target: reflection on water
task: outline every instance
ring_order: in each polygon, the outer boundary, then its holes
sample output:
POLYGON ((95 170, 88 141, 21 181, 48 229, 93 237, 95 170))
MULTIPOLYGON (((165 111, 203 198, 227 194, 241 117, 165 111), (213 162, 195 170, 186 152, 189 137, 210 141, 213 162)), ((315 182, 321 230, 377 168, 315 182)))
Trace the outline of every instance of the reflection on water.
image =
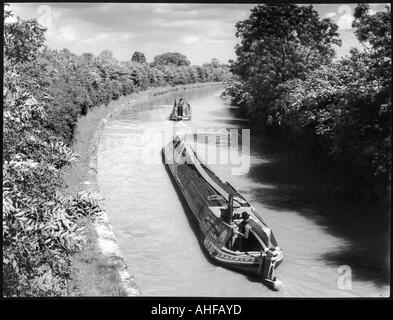
MULTIPOLYGON (((250 169, 246 175, 233 175, 230 164, 210 164, 211 168, 224 180, 228 180, 233 185, 251 202, 271 228, 284 252, 284 261, 277 270, 277 277, 285 283, 281 292, 274 292, 266 288, 255 279, 212 263, 204 253, 197 239, 190 212, 182 201, 161 161, 160 150, 169 137, 164 134, 170 124, 178 128, 249 128, 248 121, 238 116, 235 109, 229 106, 219 97, 222 89, 210 88, 176 92, 154 98, 152 102, 140 104, 109 121, 103 133, 99 147, 98 164, 98 182, 111 221, 127 264, 143 294, 153 296, 237 296, 241 297, 284 296, 384 296, 388 295, 389 239, 388 221, 367 208, 357 208, 353 205, 343 206, 326 206, 318 188, 319 184, 317 175, 295 163, 284 151, 278 149, 251 130, 250 169), (191 122, 172 123, 168 119, 174 98, 184 95, 193 107, 191 122), (338 267, 344 265, 351 266, 352 290, 343 290, 338 287, 339 278, 338 267), (145 149, 149 141, 149 150, 145 149)), ((219 148, 228 148, 227 144, 220 143, 219 148)))

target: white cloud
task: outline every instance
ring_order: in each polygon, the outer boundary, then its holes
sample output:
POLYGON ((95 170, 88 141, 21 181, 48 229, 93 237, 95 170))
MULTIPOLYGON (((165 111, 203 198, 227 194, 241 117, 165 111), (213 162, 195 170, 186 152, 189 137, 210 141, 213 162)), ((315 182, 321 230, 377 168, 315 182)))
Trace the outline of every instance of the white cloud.
POLYGON ((390 6, 390 3, 370 3, 369 6, 372 7, 385 7, 386 5, 390 6))
POLYGON ((158 6, 153 9, 153 13, 160 14, 165 13, 169 13, 171 10, 169 8, 165 7, 160 7, 158 6))
POLYGON ((182 36, 182 40, 181 38, 182 42, 184 42, 186 44, 191 44, 197 42, 199 39, 196 37, 187 35, 183 37, 182 36))
MULTIPOLYGON (((217 47, 223 47, 227 46, 230 41, 225 40, 221 39, 208 39, 207 38, 206 43, 208 46, 217 47)), ((236 44, 234 43, 233 43, 232 47, 236 44)))
POLYGON ((188 13, 186 14, 191 15, 198 15, 199 13, 199 11, 197 10, 191 10, 186 12, 188 13))
POLYGON ((173 27, 177 27, 194 26, 202 23, 201 21, 197 20, 178 20, 166 21, 162 19, 153 19, 152 21, 151 19, 151 24, 158 27, 166 27, 168 28, 173 27))
MULTIPOLYGON (((52 22, 51 27, 46 33, 47 43, 52 49, 60 49, 67 47, 73 52, 77 53, 90 52, 96 54, 105 49, 112 50, 115 56, 120 59, 129 59, 130 52, 141 51, 149 58, 167 51, 173 52, 177 51, 186 54, 191 62, 197 64, 210 61, 213 56, 224 62, 236 57, 233 48, 240 40, 235 37, 235 26, 236 22, 247 18, 255 4, 218 4, 130 3, 66 3, 49 3, 52 22)), ((351 41, 344 36, 354 35, 351 31, 352 17, 354 4, 348 5, 317 4, 316 9, 322 15, 332 17, 340 27, 343 39, 343 46, 339 49, 341 53, 348 53, 349 47, 359 45, 355 36, 351 41)), ((43 15, 37 8, 44 4, 27 3, 14 3, 10 5, 15 13, 23 19, 34 18, 39 18, 43 15)), ((382 5, 371 7, 377 11, 382 10, 382 5)))
POLYGON ((326 13, 325 16, 327 18, 331 18, 337 15, 336 14, 335 12, 328 12, 330 13, 326 13))
POLYGON ((83 42, 90 45, 97 45, 101 44, 103 45, 109 43, 117 43, 126 42, 133 38, 134 36, 133 34, 124 32, 100 32, 95 35, 95 36, 82 40, 82 42, 83 42))
POLYGON ((74 28, 70 25, 66 25, 59 28, 59 35, 56 37, 59 39, 69 42, 76 40, 77 38, 76 32, 74 28))

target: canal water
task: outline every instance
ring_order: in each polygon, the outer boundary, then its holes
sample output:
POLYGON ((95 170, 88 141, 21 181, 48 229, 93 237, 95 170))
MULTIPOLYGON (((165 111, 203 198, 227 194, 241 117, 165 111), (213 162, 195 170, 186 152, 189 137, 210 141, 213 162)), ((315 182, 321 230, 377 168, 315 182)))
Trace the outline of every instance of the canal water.
POLYGON ((284 252, 284 261, 277 269, 276 276, 285 284, 280 292, 273 292, 254 278, 215 264, 207 257, 197 239, 191 214, 179 195, 162 162, 160 152, 163 145, 169 142, 172 130, 196 130, 213 134, 218 130, 251 128, 248 121, 237 114, 237 110, 220 97, 223 87, 178 91, 155 97, 147 103, 137 105, 108 121, 101 138, 98 155, 98 182, 108 215, 126 262, 142 294, 147 296, 272 297, 370 297, 387 296, 389 292, 389 221, 372 208, 363 207, 357 208, 354 204, 326 205, 317 172, 292 160, 285 149, 268 141, 254 130, 250 130, 250 147, 239 150, 226 143, 218 143, 216 149, 207 149, 219 156, 217 161, 206 158, 212 168, 224 181, 228 181, 250 201, 271 228, 284 252), (185 96, 192 106, 192 121, 175 123, 168 120, 174 98, 185 96), (236 170, 240 167, 239 162, 232 161, 231 154, 241 152, 250 160, 250 165, 245 161, 243 171, 236 170), (228 161, 220 160, 225 158, 225 151, 229 151, 228 161))

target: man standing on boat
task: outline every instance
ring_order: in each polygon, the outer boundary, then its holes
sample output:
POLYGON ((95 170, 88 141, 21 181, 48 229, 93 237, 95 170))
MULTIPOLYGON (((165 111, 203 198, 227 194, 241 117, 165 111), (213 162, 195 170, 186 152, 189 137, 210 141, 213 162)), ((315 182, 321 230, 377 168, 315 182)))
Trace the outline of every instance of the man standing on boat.
POLYGON ((183 116, 183 103, 181 101, 180 99, 178 109, 178 114, 179 116, 183 116))
POLYGON ((242 220, 239 224, 239 230, 234 230, 234 232, 237 236, 237 240, 239 249, 239 251, 246 251, 247 247, 247 244, 251 228, 252 228, 250 224, 249 223, 249 219, 250 215, 246 212, 242 212, 242 220))
POLYGON ((178 108, 176 98, 174 101, 174 106, 173 113, 177 118, 178 112, 178 108))
POLYGON ((190 105, 184 98, 184 105, 183 109, 184 107, 183 113, 184 111, 185 116, 190 117, 190 105))

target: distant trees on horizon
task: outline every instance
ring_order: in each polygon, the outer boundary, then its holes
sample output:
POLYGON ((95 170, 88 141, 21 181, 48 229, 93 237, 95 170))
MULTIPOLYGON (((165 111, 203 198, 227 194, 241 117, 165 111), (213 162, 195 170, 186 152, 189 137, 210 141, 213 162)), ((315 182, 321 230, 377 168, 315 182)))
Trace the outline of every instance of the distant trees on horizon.
POLYGON ((132 56, 131 61, 137 62, 140 63, 146 63, 146 61, 147 61, 145 56, 142 52, 136 51, 132 56))

